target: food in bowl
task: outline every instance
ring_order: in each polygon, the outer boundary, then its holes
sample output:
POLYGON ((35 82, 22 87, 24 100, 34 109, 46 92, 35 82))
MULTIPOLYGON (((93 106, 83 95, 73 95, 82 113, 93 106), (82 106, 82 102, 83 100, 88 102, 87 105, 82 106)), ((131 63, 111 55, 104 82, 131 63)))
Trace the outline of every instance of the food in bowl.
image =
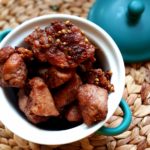
POLYGON ((53 117, 64 118, 70 122, 83 122, 90 126, 106 118, 107 112, 107 104, 108 94, 114 91, 114 87, 110 81, 112 74, 110 70, 104 72, 96 63, 97 61, 95 55, 96 46, 90 41, 80 29, 69 20, 63 21, 59 21, 53 20, 48 27, 42 28, 38 27, 29 35, 24 40, 27 47, 17 47, 13 48, 9 46, 2 48, 0 52, 0 85, 3 87, 14 87, 18 89, 18 105, 21 110, 29 121, 35 124, 46 121, 53 117))

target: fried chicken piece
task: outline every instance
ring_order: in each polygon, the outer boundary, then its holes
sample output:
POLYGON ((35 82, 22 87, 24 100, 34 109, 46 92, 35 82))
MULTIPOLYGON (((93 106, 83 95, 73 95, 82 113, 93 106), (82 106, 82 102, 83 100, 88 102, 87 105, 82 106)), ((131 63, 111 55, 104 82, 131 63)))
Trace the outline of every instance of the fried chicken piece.
POLYGON ((82 83, 81 79, 80 78, 76 73, 75 76, 71 79, 70 80, 70 81, 55 93, 54 94, 53 96, 56 107, 60 110, 65 106, 69 104, 75 100, 77 96, 77 91, 79 87, 82 83))
POLYGON ((24 86, 27 74, 27 71, 26 66, 21 56, 16 53, 15 54, 15 49, 9 46, 5 47, 0 50, 0 85, 4 87, 22 87, 24 86))
POLYGON ((15 49, 15 53, 16 52, 24 59, 32 59, 33 57, 33 52, 30 50, 23 47, 16 47, 15 49))
POLYGON ((71 122, 79 122, 83 119, 82 118, 81 112, 78 106, 77 105, 73 105, 71 106, 70 106, 65 115, 66 119, 71 122))
POLYGON ((29 82, 30 87, 31 85, 31 91, 29 96, 31 100, 31 112, 36 115, 41 116, 58 116, 59 114, 59 113, 56 108, 54 103, 53 98, 47 86, 44 82, 43 79, 42 79, 38 77, 36 77, 32 78, 29 82))
POLYGON ((20 109, 25 115, 29 121, 35 124, 45 121, 48 119, 47 117, 39 116, 36 115, 31 112, 30 104, 30 100, 29 98, 25 93, 23 89, 20 89, 18 93, 18 98, 19 96, 18 103, 20 109))
POLYGON ((50 26, 45 28, 45 29, 36 28, 30 35, 25 38, 25 42, 31 45, 33 52, 38 59, 43 62, 48 62, 53 65, 62 68, 74 68, 78 66, 78 65, 94 55, 95 49, 94 45, 90 43, 90 42, 80 29, 69 21, 64 21, 66 22, 60 21, 52 21, 50 26))
POLYGON ((1 75, 0 84, 1 86, 14 87, 20 88, 24 86, 25 84, 25 83, 27 76, 27 70, 26 65, 20 55, 16 53, 15 53, 11 55, 1 67, 0 72, 1 70, 0 77, 1 75), (6 83, 4 84, 3 85, 3 80, 6 83))
POLYGON ((65 70, 67 69, 63 70, 58 68, 52 67, 50 68, 49 68, 48 72, 49 76, 47 82, 48 86, 51 88, 55 88, 63 84, 69 80, 74 76, 75 72, 76 71, 71 69, 65 70))
POLYGON ((102 69, 91 69, 88 73, 87 71, 86 77, 87 83, 92 84, 94 84, 101 87, 106 89, 108 92, 112 92, 114 91, 114 87, 113 84, 110 83, 110 79, 112 74, 110 71, 104 72, 103 73, 102 69))
POLYGON ((105 119, 107 114, 107 106, 108 94, 107 90, 106 90, 95 85, 89 84, 85 84, 81 86, 80 87, 78 90, 78 99, 80 108, 84 122, 89 126, 93 125, 93 124, 105 119))
POLYGON ((9 46, 5 47, 1 49, 0 50, 0 63, 4 63, 13 53, 17 53, 24 59, 32 59, 33 55, 33 52, 32 51, 27 49, 23 47, 16 47, 15 49, 9 46))
POLYGON ((10 56, 11 55, 15 52, 15 49, 9 46, 8 46, 6 47, 5 47, 1 49, 0 50, 0 63, 4 63, 10 56))
POLYGON ((63 70, 59 68, 57 68, 53 66, 52 67, 46 68, 40 68, 38 71, 41 76, 46 82, 49 88, 55 88, 63 84, 73 77, 74 73, 75 75, 75 70, 71 69, 63 69, 63 70))

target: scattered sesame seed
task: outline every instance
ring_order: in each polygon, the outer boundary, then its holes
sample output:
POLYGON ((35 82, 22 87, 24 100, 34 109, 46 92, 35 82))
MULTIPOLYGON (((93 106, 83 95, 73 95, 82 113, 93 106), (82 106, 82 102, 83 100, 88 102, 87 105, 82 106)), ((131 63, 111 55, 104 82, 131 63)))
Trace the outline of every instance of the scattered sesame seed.
POLYGON ((57 32, 60 34, 63 32, 59 31, 57 32))
POLYGON ((81 30, 81 33, 84 34, 85 34, 84 31, 81 30))
POLYGON ((50 37, 47 39, 50 41, 52 41, 52 38, 50 37))
POLYGON ((89 39, 85 38, 85 42, 88 42, 88 40, 89 39))
POLYGON ((64 29, 60 30, 63 32, 61 33, 66 33, 66 30, 64 29))
POLYGON ((61 42, 60 39, 56 39, 56 42, 59 42, 57 43, 61 42))
POLYGON ((109 90, 113 92, 114 90, 114 86, 111 86, 111 90, 109 90))
POLYGON ((71 59, 71 56, 68 55, 67 58, 70 59, 71 59))
POLYGON ((99 82, 99 79, 97 78, 94 79, 96 80, 94 81, 99 82))
POLYGON ((68 19, 65 23, 65 24, 69 24, 70 22, 68 19))
POLYGON ((96 85, 100 84, 98 83, 100 82, 95 82, 96 85))
POLYGON ((67 30, 68 34, 69 33, 73 32, 71 30, 67 30))
POLYGON ((49 44, 44 45, 47 47, 48 47, 51 45, 49 44))

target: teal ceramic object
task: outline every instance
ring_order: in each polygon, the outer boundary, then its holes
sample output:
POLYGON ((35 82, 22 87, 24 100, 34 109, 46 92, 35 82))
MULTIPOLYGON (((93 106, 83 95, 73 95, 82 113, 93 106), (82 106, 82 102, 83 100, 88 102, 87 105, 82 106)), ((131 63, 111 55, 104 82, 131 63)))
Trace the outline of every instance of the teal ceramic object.
POLYGON ((131 122, 132 118, 131 115, 132 117, 131 111, 128 105, 124 99, 122 99, 120 103, 120 106, 123 111, 124 115, 122 123, 118 126, 114 128, 102 127, 101 129, 97 131, 97 134, 109 135, 113 136, 111 135, 117 135, 122 133, 127 130, 131 122))
POLYGON ((118 46, 123 56, 125 62, 136 62, 150 60, 150 0, 96 0, 96 1, 89 12, 88 17, 88 19, 95 23, 101 27, 107 32, 110 34, 110 35, 114 40, 118 46))
POLYGON ((12 30, 10 29, 5 29, 7 30, 0 31, 0 43, 6 35, 12 30))
MULTIPOLYGON (((126 130, 127 130, 127 129, 129 126, 131 122, 132 116, 131 111, 128 105, 124 99, 122 99, 120 103, 120 106, 124 113, 123 121, 122 122, 118 127, 112 128, 104 127, 100 128, 97 132, 97 134, 109 135, 113 136, 111 135, 116 135, 120 134, 126 130)), ((0 43, 6 35, 12 30, 10 29, 6 29, 8 30, 0 31, 0 43)))

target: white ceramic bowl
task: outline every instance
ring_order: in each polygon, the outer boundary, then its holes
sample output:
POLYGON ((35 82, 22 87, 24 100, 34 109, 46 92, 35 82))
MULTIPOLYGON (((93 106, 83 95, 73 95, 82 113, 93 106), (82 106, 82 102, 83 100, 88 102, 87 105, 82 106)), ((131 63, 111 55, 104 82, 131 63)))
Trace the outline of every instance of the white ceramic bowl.
POLYGON ((91 127, 87 127, 85 123, 70 129, 58 131, 51 131, 37 128, 37 127, 31 124, 18 113, 17 108, 15 101, 10 95, 9 91, 5 92, 4 89, 0 88, 0 98, 1 96, 0 105, 0 119, 5 125, 5 126, 16 134, 25 139, 36 143, 53 145, 57 145, 64 144, 76 141, 81 139, 90 135, 96 131, 103 126, 106 121, 111 117, 118 106, 120 102, 123 93, 125 78, 125 72, 123 60, 120 52, 114 41, 112 39, 105 31, 93 23, 85 19, 78 17, 69 15, 59 14, 51 14, 53 15, 48 15, 40 17, 35 18, 25 22, 12 31, 10 34, 8 34, 0 44, 0 48, 8 45, 15 46, 24 44, 23 41, 24 38, 33 31, 36 26, 44 27, 49 25, 50 21, 55 19, 60 20, 70 20, 86 33, 85 34, 101 49, 97 53, 98 59, 104 70, 111 70, 113 73, 111 80, 111 83, 114 84, 115 92, 109 94, 108 105, 108 112, 107 116, 105 120, 96 124, 91 127))

